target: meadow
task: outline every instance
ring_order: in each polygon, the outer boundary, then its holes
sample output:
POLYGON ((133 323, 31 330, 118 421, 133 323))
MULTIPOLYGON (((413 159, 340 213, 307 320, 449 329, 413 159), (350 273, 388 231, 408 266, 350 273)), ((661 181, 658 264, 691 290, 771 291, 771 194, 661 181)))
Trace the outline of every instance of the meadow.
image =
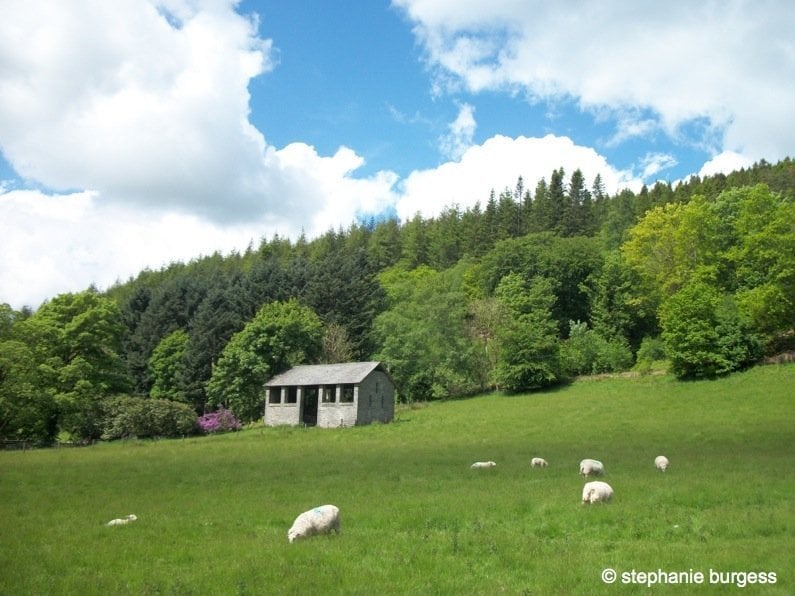
POLYGON ((648 593, 646 583, 624 583, 631 572, 673 572, 704 573, 703 583, 667 585, 662 592, 795 594, 795 499, 795 364, 760 367, 716 381, 680 382, 668 376, 582 380, 553 391, 523 395, 496 394, 400 409, 394 423, 344 429, 254 428, 231 434, 175 440, 114 442, 83 448, 0 453, 0 594, 583 594, 648 593), (288 544, 286 532, 298 513, 326 502, 341 508, 342 533, 288 544), (616 497, 608 505, 582 506, 578 462, 586 456, 602 460, 616 497), (758 584, 759 576, 728 576, 729 572, 775 572, 775 583, 758 584), (132 513, 140 519, 128 526, 106 527, 106 521, 132 513), (668 473, 657 472, 652 460, 663 453, 672 461, 668 473), (470 470, 476 460, 496 460, 495 469, 470 470), (603 568, 615 569, 619 577, 613 585, 602 581, 603 568), (547 458, 548 469, 530 469, 532 456, 547 458))

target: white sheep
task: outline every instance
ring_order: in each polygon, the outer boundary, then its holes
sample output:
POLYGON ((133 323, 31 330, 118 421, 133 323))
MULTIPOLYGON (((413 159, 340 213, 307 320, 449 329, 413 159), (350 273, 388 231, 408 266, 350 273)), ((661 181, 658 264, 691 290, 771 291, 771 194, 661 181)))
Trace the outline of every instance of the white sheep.
POLYGON ((531 461, 531 467, 546 467, 548 466, 548 462, 544 459, 539 457, 534 457, 531 461))
POLYGON ((123 518, 113 519, 105 525, 110 526, 125 525, 133 521, 137 521, 137 515, 131 514, 123 518))
POLYGON ((489 468, 496 467, 496 462, 492 461, 484 461, 482 462, 476 462, 471 465, 472 470, 473 469, 484 468, 489 468))
POLYGON ((656 468, 664 472, 665 472, 669 465, 669 461, 667 457, 661 455, 656 457, 654 461, 656 468))
POLYGON ((338 507, 329 504, 316 507, 312 509, 302 513, 296 518, 288 532, 288 540, 290 543, 299 538, 307 538, 317 534, 323 534, 330 533, 333 529, 338 535, 340 531, 340 519, 338 507))
POLYGON ((593 481, 585 484, 583 488, 582 497, 582 504, 590 503, 605 502, 611 500, 613 493, 612 487, 607 483, 600 481, 593 481))
POLYGON ((579 470, 580 475, 587 476, 600 476, 604 474, 604 467, 601 461, 590 459, 585 459, 580 462, 579 470))

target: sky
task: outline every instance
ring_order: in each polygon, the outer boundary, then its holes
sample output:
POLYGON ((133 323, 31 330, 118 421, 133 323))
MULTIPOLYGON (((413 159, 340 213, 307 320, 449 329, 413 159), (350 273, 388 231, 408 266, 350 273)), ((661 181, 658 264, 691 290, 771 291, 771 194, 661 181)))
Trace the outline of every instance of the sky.
POLYGON ((628 2, 624 0, 553 2, 524 0, 149 0, 0 0, 0 277, 0 303, 34 308, 59 294, 112 286, 141 272, 215 253, 241 252, 272 236, 313 238, 375 214, 392 214, 404 221, 418 213, 427 218, 454 204, 465 210, 523 179, 526 189, 561 166, 569 174, 579 167, 589 182, 599 173, 609 192, 738 169, 762 159, 772 162, 795 154, 795 4, 788 0, 628 2))

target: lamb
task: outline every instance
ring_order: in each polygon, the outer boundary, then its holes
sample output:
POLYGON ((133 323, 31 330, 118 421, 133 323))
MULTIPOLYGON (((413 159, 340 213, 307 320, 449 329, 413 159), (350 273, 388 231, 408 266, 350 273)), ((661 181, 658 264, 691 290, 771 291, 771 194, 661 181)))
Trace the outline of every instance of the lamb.
POLYGON ((473 469, 484 468, 489 468, 496 467, 496 462, 492 461, 485 461, 483 462, 476 462, 471 465, 472 470, 473 469))
POLYGON ((546 467, 548 466, 548 462, 544 459, 539 457, 534 457, 531 461, 531 467, 546 467))
POLYGON ((333 505, 328 504, 316 507, 300 514, 294 521, 292 526, 288 531, 288 541, 292 543, 299 538, 307 538, 317 534, 325 534, 330 533, 333 529, 338 535, 340 532, 340 521, 339 508, 333 505))
POLYGON ((669 465, 669 461, 667 457, 661 455, 656 457, 654 461, 656 468, 664 472, 665 472, 669 465))
POLYGON ((587 503, 591 504, 599 502, 605 502, 610 501, 613 495, 613 488, 608 484, 601 481, 593 481, 585 484, 583 488, 582 497, 582 505, 587 503))
POLYGON ((110 526, 125 525, 133 521, 137 521, 137 515, 131 514, 123 518, 113 519, 105 525, 110 526))
POLYGON ((603 464, 599 461, 591 459, 585 459, 580 462, 580 469, 579 474, 585 476, 600 476, 604 474, 604 468, 603 464))

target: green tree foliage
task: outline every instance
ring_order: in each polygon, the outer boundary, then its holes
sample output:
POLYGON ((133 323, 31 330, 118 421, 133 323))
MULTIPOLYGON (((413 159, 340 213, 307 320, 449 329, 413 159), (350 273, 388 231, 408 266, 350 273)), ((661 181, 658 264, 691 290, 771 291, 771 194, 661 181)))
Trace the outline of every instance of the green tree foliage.
MULTIPOLYGON (((127 304, 125 308, 125 320, 138 322, 132 330, 126 348, 128 366, 135 382, 135 391, 140 394, 147 394, 152 385, 148 364, 152 352, 164 337, 177 329, 186 330, 203 300, 207 290, 204 277, 198 270, 194 274, 191 269, 183 266, 174 266, 164 281, 153 290, 144 310, 139 312, 140 303, 127 304)), ((141 300, 138 295, 135 300, 141 300)))
POLYGON ((736 199, 740 204, 734 226, 738 240, 728 250, 728 258, 736 271, 737 300, 743 311, 749 315, 756 329, 767 336, 771 342, 785 335, 790 335, 795 325, 795 201, 769 192, 765 186, 730 190, 720 196, 736 199))
POLYGON ((179 401, 186 401, 184 386, 185 370, 184 356, 189 337, 185 331, 179 329, 164 337, 153 352, 149 360, 150 375, 153 380, 153 385, 150 394, 152 398, 179 401))
POLYGON ((295 300, 265 304, 240 332, 234 335, 226 346, 207 386, 208 404, 215 407, 222 405, 231 409, 242 420, 253 420, 262 416, 263 386, 268 378, 298 364, 316 362, 321 355, 323 325, 316 313, 295 300))
POLYGON ((497 387, 497 379, 496 375, 500 352, 499 331, 504 324, 507 313, 504 304, 494 297, 473 299, 469 305, 468 319, 469 323, 469 333, 474 346, 472 366, 481 391, 497 387))
POLYGON ((99 437, 98 418, 100 401, 111 394, 128 390, 131 385, 121 353, 125 329, 120 311, 114 301, 91 290, 76 294, 63 294, 46 303, 32 316, 16 325, 14 332, 30 346, 32 361, 37 363, 38 387, 53 397, 58 413, 58 428, 80 438, 95 438, 99 437))
POLYGON ((562 238, 549 233, 538 233, 497 243, 494 247, 467 276, 467 283, 473 293, 482 296, 492 295, 501 279, 511 273, 519 273, 527 282, 538 276, 547 278, 552 285, 555 299, 552 315, 562 329, 569 320, 589 320, 587 287, 583 284, 601 266, 602 256, 599 244, 595 239, 582 237, 562 238))
MULTIPOLYGON (((213 280, 204 298, 198 307, 189 324, 187 335, 188 339, 183 348, 182 360, 179 365, 180 376, 174 378, 173 389, 178 390, 174 395, 181 395, 179 400, 191 403, 198 413, 203 411, 206 402, 205 387, 224 348, 233 334, 241 330, 245 322, 249 308, 244 290, 244 283, 241 277, 236 275, 231 278, 224 275, 218 275, 213 280)), ((166 395, 157 395, 156 388, 157 379, 153 377, 154 383, 151 392, 151 396, 175 399, 166 395)))
POLYGON ((719 293, 732 295, 755 331, 764 334, 768 345, 775 345, 777 340, 790 334, 795 316, 795 245, 795 208, 792 200, 773 193, 764 185, 724 191, 712 200, 697 195, 685 204, 677 203, 651 209, 630 232, 630 238, 622 247, 622 254, 642 282, 640 295, 648 307, 658 307, 690 282, 701 281, 719 293))
POLYGON ((560 368, 557 324, 550 315, 555 301, 552 284, 547 278, 537 277, 528 282, 521 274, 510 273, 501 280, 494 294, 505 307, 506 315, 498 332, 500 351, 500 359, 497 369, 497 377, 500 388, 510 392, 516 392, 542 388, 556 383, 560 377, 560 368))
POLYGON ((404 401, 425 400, 466 394, 475 388, 477 381, 473 376, 472 345, 467 332, 466 318, 467 304, 462 288, 462 273, 459 267, 440 273, 426 266, 410 271, 400 268, 394 268, 382 273, 380 280, 386 291, 390 307, 376 318, 374 325, 376 336, 381 346, 374 358, 385 362, 397 386, 400 399, 404 401))
POLYGON ((633 358, 627 342, 621 338, 608 339, 593 329, 589 329, 587 323, 570 321, 569 326, 569 337, 561 344, 561 369, 563 373, 569 376, 604 373, 625 370, 631 366, 633 358))
POLYGON ((609 251, 604 256, 604 261, 601 267, 590 275, 583 286, 588 295, 591 320, 593 330, 606 339, 628 342, 633 348, 637 348, 644 336, 657 333, 656 311, 648 306, 641 297, 640 283, 636 274, 625 262, 619 251, 609 251))
POLYGON ((0 440, 22 440, 38 442, 43 444, 52 441, 57 431, 57 411, 54 395, 54 388, 45 386, 39 370, 38 360, 34 351, 26 342, 14 339, 0 340, 0 440))
POLYGON ((662 336, 666 353, 671 362, 673 372, 680 378, 714 377, 743 367, 754 361, 761 353, 759 339, 750 329, 747 321, 738 310, 731 296, 723 295, 715 288, 701 281, 692 281, 667 300, 661 311, 662 336))
POLYGON ((307 304, 328 324, 334 323, 345 328, 348 334, 354 358, 365 359, 374 349, 371 334, 373 319, 383 309, 384 293, 376 278, 374 266, 365 248, 354 248, 351 253, 335 250, 330 251, 312 265, 311 274, 303 293, 303 301, 307 304))

